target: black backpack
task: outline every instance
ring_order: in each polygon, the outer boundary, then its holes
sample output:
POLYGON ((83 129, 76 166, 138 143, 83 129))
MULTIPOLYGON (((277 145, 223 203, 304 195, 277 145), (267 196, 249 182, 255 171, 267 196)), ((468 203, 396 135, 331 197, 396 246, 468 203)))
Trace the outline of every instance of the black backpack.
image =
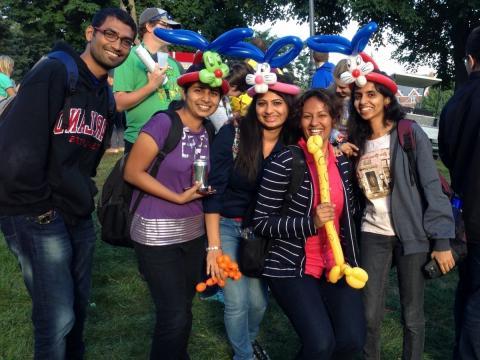
MULTIPOLYGON (((101 231, 101 240, 113 246, 130 247, 134 247, 130 236, 130 227, 133 216, 145 194, 142 190, 131 208, 132 194, 135 187, 124 181, 123 177, 125 164, 128 157, 128 153, 119 159, 106 179, 97 206, 97 216, 102 228, 101 231)), ((171 126, 163 147, 159 152, 152 165, 149 171, 150 176, 156 177, 160 165, 168 153, 175 149, 183 134, 183 125, 179 116, 175 111, 168 110, 155 113, 152 117, 159 113, 163 113, 167 114, 171 121, 171 126)), ((213 141, 214 128, 212 123, 208 120, 204 120, 203 124, 209 136, 209 142, 213 141)))

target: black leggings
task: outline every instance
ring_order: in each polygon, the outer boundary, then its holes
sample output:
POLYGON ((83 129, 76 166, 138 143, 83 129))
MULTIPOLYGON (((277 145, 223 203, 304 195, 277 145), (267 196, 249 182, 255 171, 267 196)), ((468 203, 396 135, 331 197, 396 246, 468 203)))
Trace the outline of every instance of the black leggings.
POLYGON ((150 356, 150 360, 182 360, 189 359, 187 352, 188 341, 192 325, 192 301, 195 294, 195 285, 200 279, 205 256, 205 235, 185 243, 163 246, 148 246, 136 243, 134 244, 136 253, 156 308, 156 322, 153 336, 150 356))
POLYGON ((290 320, 302 343, 302 347, 297 355, 297 359, 306 359, 310 360, 319 359, 350 359, 362 350, 365 339, 365 323, 361 292, 350 288, 343 279, 336 284, 327 283, 324 279, 317 279, 307 275, 301 278, 272 278, 267 280, 276 300, 290 320))

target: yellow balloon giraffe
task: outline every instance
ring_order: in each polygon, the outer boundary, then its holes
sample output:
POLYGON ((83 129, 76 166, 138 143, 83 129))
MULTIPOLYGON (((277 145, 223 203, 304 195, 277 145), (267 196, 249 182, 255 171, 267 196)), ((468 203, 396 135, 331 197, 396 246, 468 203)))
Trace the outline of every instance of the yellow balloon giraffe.
MULTIPOLYGON (((359 267, 352 267, 346 263, 344 257, 339 238, 332 220, 324 224, 329 242, 334 256, 335 266, 330 270, 328 278, 330 282, 335 283, 345 275, 347 284, 351 287, 356 289, 360 289, 364 287, 368 279, 368 275, 365 270, 359 267)), ((307 149, 314 157, 318 173, 320 189, 320 199, 321 203, 330 203, 330 191, 328 175, 326 163, 322 148, 323 140, 319 135, 310 136, 307 142, 307 149)))

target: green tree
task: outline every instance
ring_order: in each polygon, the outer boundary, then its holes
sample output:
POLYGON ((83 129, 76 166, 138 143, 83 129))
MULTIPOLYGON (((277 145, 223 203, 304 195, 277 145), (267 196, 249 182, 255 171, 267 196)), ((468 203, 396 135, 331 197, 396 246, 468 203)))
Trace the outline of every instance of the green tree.
POLYGON ((84 31, 94 13, 103 7, 112 6, 118 6, 118 1, 106 0, 87 1, 83 0, 52 0, 48 1, 38 0, 2 0, 0 7, 0 16, 3 20, 1 28, 2 32, 0 39, 0 53, 9 55, 16 61, 14 79, 19 80, 38 59, 50 50, 55 42, 64 40, 71 44, 78 52, 84 48, 85 42, 84 31))
POLYGON ((466 80, 467 75, 463 62, 465 54, 465 40, 473 28, 480 25, 480 0, 447 0, 443 1, 433 0, 399 0, 395 1, 383 0, 350 0, 352 13, 357 21, 373 20, 377 22, 381 29, 391 29, 387 36, 388 40, 399 47, 393 56, 403 62, 410 64, 427 64, 437 69, 439 77, 444 80, 442 86, 450 87, 453 80, 457 86, 466 80))
POLYGON ((282 4, 287 2, 284 0, 280 1, 268 0, 261 1, 251 0, 162 0, 161 2, 149 0, 135 0, 135 7, 138 15, 147 7, 160 7, 166 10, 178 21, 182 23, 183 28, 199 32, 203 36, 210 41, 214 39, 226 31, 236 27, 245 27, 251 24, 262 23, 268 20, 274 20, 284 17, 282 11, 282 4))
POLYGON ((433 87, 428 90, 428 95, 423 98, 421 103, 421 107, 432 112, 434 116, 438 118, 443 108, 447 102, 453 94, 453 89, 447 89, 443 90, 438 87, 433 87))
MULTIPOLYGON (((325 1, 315 1, 315 30, 326 34, 339 33, 350 20, 355 20, 362 24, 372 21, 378 22, 380 30, 374 37, 374 41, 377 45, 387 41, 397 46, 397 50, 393 55, 396 59, 406 64, 409 68, 414 68, 418 65, 430 65, 438 70, 438 76, 444 80, 442 86, 450 87, 453 80, 458 85, 466 79, 466 73, 462 58, 465 56, 465 39, 473 28, 480 25, 480 0, 395 0, 329 0, 325 1)), ((308 19, 308 1, 294 0, 291 5, 292 15, 300 19, 308 19)))

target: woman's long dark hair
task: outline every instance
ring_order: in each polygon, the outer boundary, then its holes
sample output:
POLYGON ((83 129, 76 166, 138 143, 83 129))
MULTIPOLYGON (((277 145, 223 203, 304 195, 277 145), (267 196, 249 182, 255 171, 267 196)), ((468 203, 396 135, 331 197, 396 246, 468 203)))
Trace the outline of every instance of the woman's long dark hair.
MULTIPOLYGON (((258 120, 256 112, 256 104, 260 95, 255 95, 249 107, 246 115, 240 121, 239 127, 240 131, 239 151, 235 163, 235 167, 251 181, 255 181, 257 177, 259 169, 258 165, 263 157, 263 127, 258 120)), ((282 144, 287 145, 294 144, 298 136, 299 129, 295 125, 295 115, 294 113, 296 98, 295 96, 270 90, 282 97, 286 103, 288 108, 288 115, 280 133, 279 140, 282 144)), ((278 81, 289 83, 283 76, 277 75, 278 81)))
MULTIPOLYGON (((353 86, 350 102, 350 114, 348 126, 349 141, 360 147, 360 152, 362 152, 366 141, 373 133, 368 121, 364 120, 356 110, 354 106, 356 85, 353 86)), ((373 83, 377 91, 384 96, 390 99, 390 103, 385 108, 383 123, 385 127, 388 125, 388 121, 392 121, 396 124, 400 120, 405 117, 405 112, 397 100, 394 93, 385 86, 378 83, 373 83)), ((384 73, 376 70, 374 72, 380 73, 385 76, 388 76, 384 73)))

